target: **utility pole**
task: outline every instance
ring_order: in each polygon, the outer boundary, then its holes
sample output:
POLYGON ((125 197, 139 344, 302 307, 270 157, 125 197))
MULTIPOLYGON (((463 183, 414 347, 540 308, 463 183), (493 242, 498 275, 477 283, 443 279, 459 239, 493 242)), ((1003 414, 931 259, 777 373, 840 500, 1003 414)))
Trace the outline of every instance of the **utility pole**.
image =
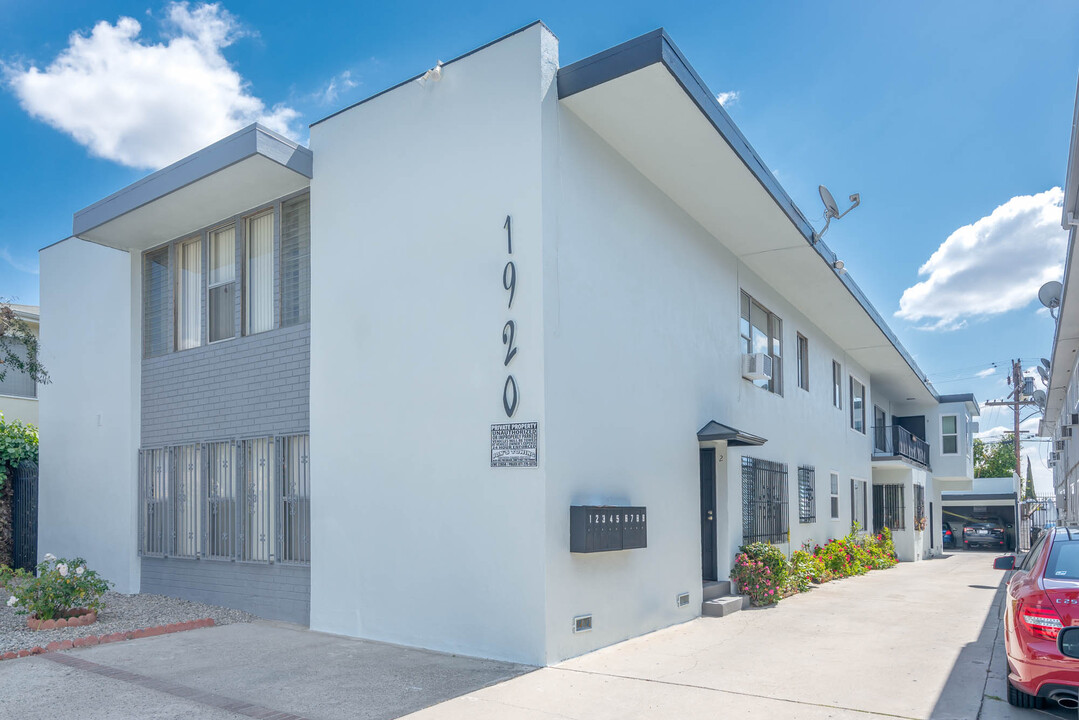
POLYGON ((1008 396, 1009 400, 994 401, 985 403, 986 406, 1003 406, 1012 408, 1014 417, 1014 439, 1015 471, 1022 478, 1021 459, 1020 430, 1020 413, 1022 407, 1036 404, 1033 398, 1024 400, 1023 391, 1024 382, 1021 359, 1017 359, 1012 361, 1012 372, 1008 382, 1014 388, 1008 396))

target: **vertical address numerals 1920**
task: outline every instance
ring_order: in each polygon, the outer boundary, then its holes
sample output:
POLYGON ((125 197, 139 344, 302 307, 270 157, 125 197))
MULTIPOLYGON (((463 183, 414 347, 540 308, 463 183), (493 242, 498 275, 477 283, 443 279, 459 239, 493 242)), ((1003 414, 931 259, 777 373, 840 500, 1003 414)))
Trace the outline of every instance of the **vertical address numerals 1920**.
MULTIPOLYGON (((504 226, 506 232, 508 260, 502 272, 502 283, 504 288, 508 293, 508 300, 507 309, 512 309, 516 291, 517 277, 516 267, 512 257, 512 227, 511 216, 507 215, 504 226)), ((504 384, 502 401, 507 417, 511 418, 515 415, 520 399, 519 387, 511 371, 507 376, 504 384)), ((516 341, 517 325, 515 320, 510 319, 505 322, 502 331, 502 342, 505 347, 504 367, 508 368, 518 352, 516 341)))

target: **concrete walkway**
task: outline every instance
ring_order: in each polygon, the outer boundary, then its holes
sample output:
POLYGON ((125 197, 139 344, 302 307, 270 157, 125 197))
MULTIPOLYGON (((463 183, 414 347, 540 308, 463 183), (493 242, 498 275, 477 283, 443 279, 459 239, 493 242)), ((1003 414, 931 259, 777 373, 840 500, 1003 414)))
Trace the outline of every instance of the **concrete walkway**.
POLYGON ((1007 706, 999 619, 1003 574, 991 569, 992 553, 958 552, 946 557, 836 582, 784 601, 776 608, 747 610, 726 618, 699 619, 541 670, 330 636, 274 623, 239 624, 0 662, 0 718, 187 718, 234 719, 243 717, 293 719, 392 718, 410 714, 413 720, 570 718, 588 720, 759 718, 920 718, 1004 720, 1074 717, 1076 713, 1023 711, 1007 706))
POLYGON ((614 646, 456 699, 412 715, 409 720, 597 718, 678 718, 684 720, 727 718, 933 718, 958 720, 1054 717, 1075 717, 1075 713, 1022 711, 1007 705, 999 611, 1003 596, 1003 573, 992 569, 992 553, 958 551, 946 557, 831 583, 767 609, 753 609, 720 619, 704 618, 614 646))

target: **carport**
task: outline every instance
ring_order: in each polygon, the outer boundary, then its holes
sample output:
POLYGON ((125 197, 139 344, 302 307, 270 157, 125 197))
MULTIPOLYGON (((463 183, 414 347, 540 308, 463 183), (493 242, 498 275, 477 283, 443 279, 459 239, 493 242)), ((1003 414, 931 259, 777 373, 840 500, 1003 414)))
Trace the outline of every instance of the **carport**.
POLYGON ((941 497, 943 521, 949 523, 957 537, 956 546, 960 547, 963 523, 988 517, 999 517, 1004 523, 1008 534, 1009 550, 1014 550, 1017 530, 1018 501, 1016 492, 994 493, 944 492, 941 497))

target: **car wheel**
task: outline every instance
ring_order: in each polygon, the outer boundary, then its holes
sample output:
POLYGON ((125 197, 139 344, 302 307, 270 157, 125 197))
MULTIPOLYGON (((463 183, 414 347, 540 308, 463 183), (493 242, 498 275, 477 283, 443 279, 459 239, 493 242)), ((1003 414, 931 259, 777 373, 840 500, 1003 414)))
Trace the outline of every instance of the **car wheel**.
POLYGON ((1040 708, 1044 706, 1044 699, 1028 694, 1017 689, 1009 681, 1008 686, 1008 703, 1014 706, 1024 708, 1040 708))

